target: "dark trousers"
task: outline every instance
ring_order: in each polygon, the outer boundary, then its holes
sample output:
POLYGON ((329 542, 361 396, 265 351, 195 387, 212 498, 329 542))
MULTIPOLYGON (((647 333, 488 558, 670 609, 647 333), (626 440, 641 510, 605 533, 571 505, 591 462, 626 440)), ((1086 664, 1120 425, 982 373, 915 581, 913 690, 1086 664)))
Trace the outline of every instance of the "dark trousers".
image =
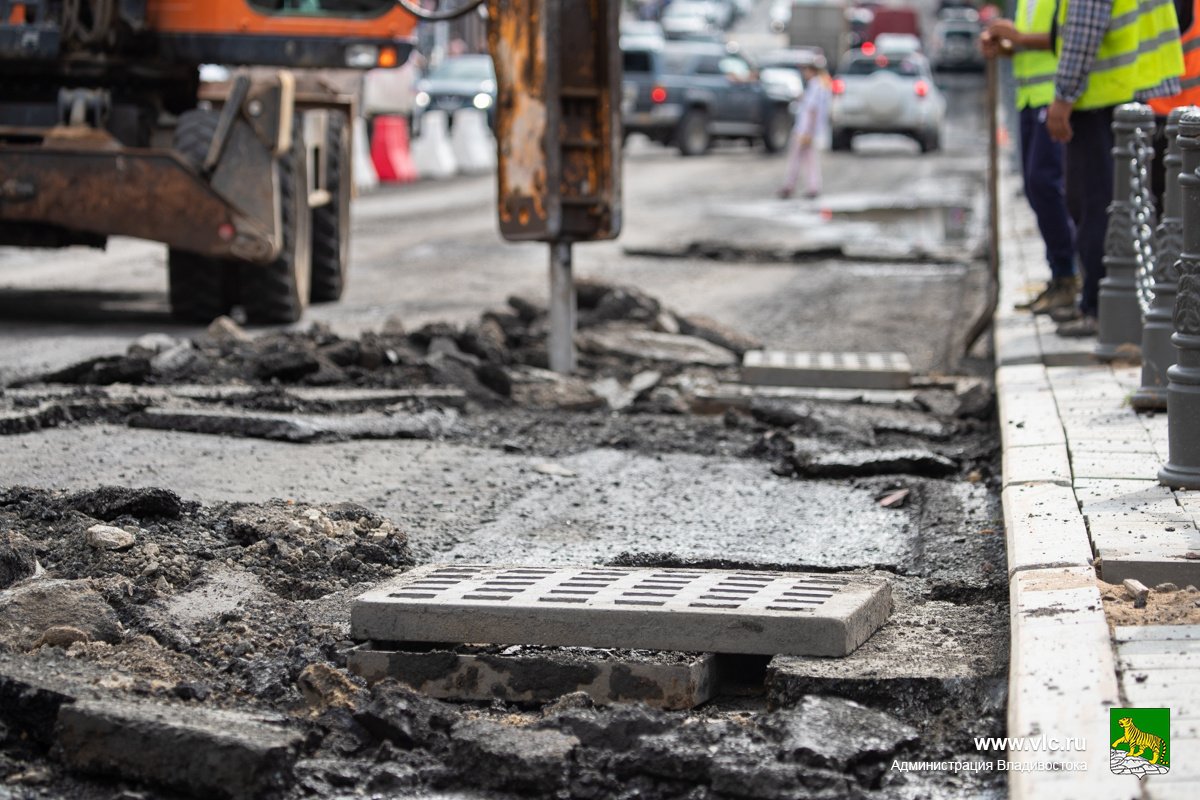
POLYGON ((1112 107, 1072 112, 1070 119, 1073 135, 1066 147, 1066 183, 1067 205, 1076 226, 1076 243, 1083 275, 1083 285, 1080 309, 1085 315, 1096 316, 1098 309, 1099 284, 1105 275, 1103 258, 1108 219, 1108 207, 1112 200, 1113 184, 1113 160, 1112 107))
POLYGON ((1071 277, 1075 272, 1075 230, 1066 206, 1064 177, 1064 146, 1051 139, 1041 116, 1046 108, 1025 107, 1019 111, 1020 140, 1025 194, 1034 213, 1046 250, 1046 257, 1053 278, 1071 277))

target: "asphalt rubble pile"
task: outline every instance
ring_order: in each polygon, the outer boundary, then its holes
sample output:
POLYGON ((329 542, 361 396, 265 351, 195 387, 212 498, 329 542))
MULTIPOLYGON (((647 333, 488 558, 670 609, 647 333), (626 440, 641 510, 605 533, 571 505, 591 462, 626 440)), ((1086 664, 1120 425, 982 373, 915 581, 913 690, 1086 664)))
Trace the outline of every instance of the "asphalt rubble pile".
MULTIPOLYGON (((406 533, 366 509, 352 504, 316 505, 288 502, 203 505, 184 501, 168 490, 107 488, 75 493, 13 488, 0 491, 0 798, 266 797, 426 796, 427 791, 481 791, 485 797, 672 798, 877 798, 907 795, 962 797, 957 775, 937 775, 934 784, 890 768, 895 759, 951 757, 970 748, 961 727, 948 732, 929 722, 933 709, 804 693, 768 710, 761 696, 727 698, 687 713, 657 711, 638 706, 595 707, 586 695, 568 695, 546 705, 456 704, 429 699, 390 679, 368 686, 347 671, 349 602, 366 588, 411 566, 406 533)), ((997 726, 995 707, 982 713, 984 730, 997 726)), ((997 788, 976 778, 971 792, 997 788)))
POLYGON ((24 386, 39 384, 166 386, 177 384, 381 388, 444 386, 461 388, 470 399, 485 406, 509 404, 578 409, 646 407, 684 410, 679 391, 692 373, 706 377, 733 377, 741 355, 762 343, 709 318, 674 314, 658 300, 633 287, 583 280, 577 283, 579 367, 575 376, 564 377, 548 371, 548 311, 536 301, 514 295, 505 309, 486 312, 476 323, 460 326, 435 322, 409 332, 398 318, 389 319, 380 331, 345 339, 319 324, 305 331, 279 332, 253 337, 227 317, 216 320, 203 335, 189 340, 154 333, 137 339, 124 355, 95 358, 20 382, 24 386))

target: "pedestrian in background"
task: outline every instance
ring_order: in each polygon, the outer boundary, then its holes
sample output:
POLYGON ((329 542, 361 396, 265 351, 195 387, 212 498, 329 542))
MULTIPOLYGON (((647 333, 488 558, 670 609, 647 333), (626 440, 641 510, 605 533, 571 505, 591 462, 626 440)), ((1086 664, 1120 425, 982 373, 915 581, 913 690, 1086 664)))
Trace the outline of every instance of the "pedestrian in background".
POLYGON ((1064 176, 1064 146, 1051 138, 1045 124, 1048 108, 1054 99, 1058 58, 1049 47, 1057 0, 1018 0, 1014 20, 995 18, 981 36, 981 47, 988 58, 1011 57, 1016 87, 1024 192, 1037 221, 1050 271, 1050 280, 1034 298, 1016 306, 1020 310, 1029 310, 1036 314, 1047 314, 1058 308, 1074 307, 1079 286, 1076 268, 1075 230, 1066 203, 1064 176))
POLYGON ((822 186, 818 143, 827 131, 832 93, 832 81, 822 59, 802 67, 804 82, 804 93, 800 101, 793 128, 784 184, 778 192, 779 197, 786 199, 793 195, 801 170, 805 172, 806 186, 805 197, 812 198, 819 196, 822 186))

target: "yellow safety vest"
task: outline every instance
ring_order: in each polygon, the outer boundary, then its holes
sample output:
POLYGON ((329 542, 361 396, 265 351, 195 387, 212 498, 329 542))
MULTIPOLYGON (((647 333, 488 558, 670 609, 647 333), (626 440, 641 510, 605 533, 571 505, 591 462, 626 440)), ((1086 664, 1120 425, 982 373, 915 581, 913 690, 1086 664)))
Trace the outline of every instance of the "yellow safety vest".
POLYGON ((1185 68, 1178 20, 1173 0, 1141 0, 1139 11, 1139 46, 1137 63, 1139 79, 1138 90, 1156 88, 1169 79, 1181 77, 1185 68))
MULTIPOLYGON (((1141 16, 1138 0, 1114 0, 1110 25, 1102 40, 1091 67, 1091 72, 1085 77, 1085 89, 1074 105, 1074 109, 1085 110, 1113 106, 1132 101, 1137 90, 1145 86, 1144 78, 1138 75, 1141 16)), ((1069 0, 1064 0, 1059 5, 1058 24, 1059 38, 1067 19, 1069 0)), ((1057 42, 1055 50, 1059 50, 1062 42, 1057 42)))
MULTIPOLYGON (((1048 106, 1055 98, 1055 78, 1058 61, 1056 54, 1049 50, 1021 50, 1013 54, 1012 63, 1016 87, 1016 103, 1018 108, 1048 106)), ((1051 31, 1055 9, 1055 0, 1018 0, 1014 24, 1017 32, 1046 34, 1051 31)))

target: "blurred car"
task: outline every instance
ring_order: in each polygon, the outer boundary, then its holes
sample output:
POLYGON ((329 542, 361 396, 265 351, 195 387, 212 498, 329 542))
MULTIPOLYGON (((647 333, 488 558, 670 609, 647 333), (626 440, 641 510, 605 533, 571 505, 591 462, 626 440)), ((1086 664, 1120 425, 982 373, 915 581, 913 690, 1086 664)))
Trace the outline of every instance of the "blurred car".
POLYGON ((674 0, 664 11, 660 21, 665 35, 671 39, 690 38, 707 31, 725 31, 732 25, 732 10, 730 6, 710 0, 674 0))
POLYGON ((894 57, 922 51, 922 44, 920 38, 914 34, 904 33, 881 33, 875 39, 873 43, 876 52, 886 54, 894 57))
POLYGON ((759 55, 756 60, 761 69, 774 68, 789 69, 799 74, 801 69, 806 66, 825 63, 825 56, 823 50, 818 47, 794 47, 783 49, 768 51, 759 55))
POLYGON ((786 148, 793 120, 790 108, 795 81, 782 76, 764 82, 746 59, 721 45, 669 42, 664 47, 629 49, 623 52, 624 75, 622 113, 625 134, 641 133, 662 144, 678 147, 682 155, 699 155, 707 152, 714 139, 740 139, 762 142, 768 153, 786 148))
POLYGON ((414 108, 413 123, 414 132, 419 132, 421 116, 433 110, 445 111, 452 119, 453 112, 462 108, 474 108, 486 112, 489 125, 494 125, 494 108, 496 96, 496 83, 494 67, 490 56, 485 54, 468 54, 447 58, 417 83, 413 104, 414 108))
POLYGON ((964 71, 984 71, 986 64, 979 42, 982 27, 977 20, 961 19, 942 20, 936 24, 933 31, 930 52, 930 58, 935 69, 943 71, 957 70, 964 71))
POLYGON ((923 153, 940 149, 946 101, 934 82, 928 59, 918 53, 910 53, 897 57, 877 52, 870 56, 860 51, 853 51, 844 57, 842 66, 833 82, 833 101, 831 109, 832 147, 836 150, 850 150, 854 136, 864 133, 887 133, 904 135, 916 140, 923 153))
POLYGON ((661 25, 654 21, 622 20, 620 27, 620 45, 623 50, 627 47, 650 46, 660 45, 664 42, 665 36, 661 25))
POLYGON ((768 21, 769 29, 775 33, 782 33, 786 31, 791 18, 791 10, 792 4, 791 0, 772 0, 771 4, 768 11, 768 21))

